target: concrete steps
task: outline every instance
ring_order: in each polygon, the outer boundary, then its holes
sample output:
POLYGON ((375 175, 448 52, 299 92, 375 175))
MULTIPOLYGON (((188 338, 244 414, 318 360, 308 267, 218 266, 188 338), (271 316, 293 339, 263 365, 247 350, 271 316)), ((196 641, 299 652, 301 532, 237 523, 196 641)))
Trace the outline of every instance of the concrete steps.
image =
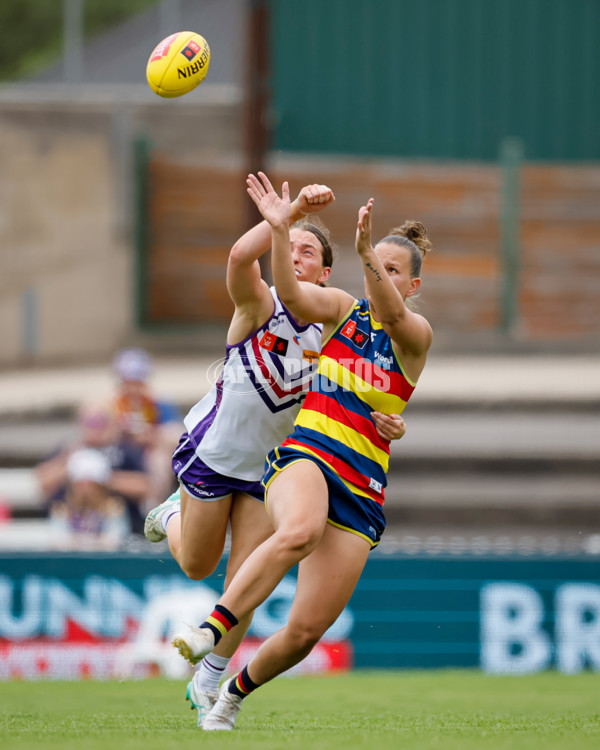
MULTIPOLYGON (((386 515, 390 526, 402 529, 427 526, 454 526, 466 530, 481 527, 492 529, 499 525, 520 526, 524 528, 600 531, 600 423, 597 410, 556 409, 552 411, 522 408, 518 410, 477 409, 463 404, 460 409, 447 409, 439 414, 430 408, 406 410, 408 432, 401 441, 393 445, 386 502, 386 515)), ((15 515, 37 515, 40 499, 32 468, 57 445, 75 435, 72 420, 4 421, 0 435, 0 494, 13 508, 15 515)))

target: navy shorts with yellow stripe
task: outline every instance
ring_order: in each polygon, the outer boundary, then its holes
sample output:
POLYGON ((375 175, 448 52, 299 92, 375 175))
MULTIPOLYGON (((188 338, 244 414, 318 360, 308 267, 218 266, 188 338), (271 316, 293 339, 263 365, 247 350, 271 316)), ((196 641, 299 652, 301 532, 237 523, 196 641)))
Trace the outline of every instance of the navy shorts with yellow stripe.
POLYGON ((361 536, 369 542, 372 548, 378 544, 385 529, 386 523, 382 507, 371 499, 353 493, 332 469, 316 457, 291 447, 280 447, 271 451, 266 458, 266 471, 261 481, 265 489, 265 500, 267 500, 268 487, 272 480, 289 465, 301 460, 308 460, 318 465, 324 475, 328 486, 329 499, 328 522, 335 526, 361 536))

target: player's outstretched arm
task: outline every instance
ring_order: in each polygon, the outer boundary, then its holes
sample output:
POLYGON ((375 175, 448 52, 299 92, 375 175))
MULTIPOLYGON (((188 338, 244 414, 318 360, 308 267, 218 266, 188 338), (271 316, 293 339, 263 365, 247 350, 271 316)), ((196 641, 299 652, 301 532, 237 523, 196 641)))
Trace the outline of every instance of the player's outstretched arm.
POLYGON ((298 281, 295 273, 290 248, 289 220, 290 203, 288 182, 283 183, 280 197, 264 173, 259 172, 258 176, 249 175, 247 182, 249 194, 272 229, 272 266, 274 282, 280 299, 297 318, 310 322, 331 323, 337 322, 354 299, 342 290, 331 288, 323 288, 311 283, 298 281))
POLYGON ((375 306, 378 318, 385 330, 399 349, 417 357, 424 356, 429 348, 432 340, 431 327, 424 317, 410 310, 392 281, 371 242, 373 197, 359 209, 355 246, 363 265, 366 287, 375 306))
MULTIPOLYGON (((258 259, 271 248, 271 225, 264 219, 249 230, 237 240, 230 252, 227 270, 227 285, 230 296, 237 306, 249 305, 264 297, 268 304, 265 294, 266 285, 262 280, 258 259)), ((288 222, 292 224, 308 214, 320 212, 335 200, 333 192, 327 185, 310 184, 303 187, 294 201, 290 203, 288 222)))

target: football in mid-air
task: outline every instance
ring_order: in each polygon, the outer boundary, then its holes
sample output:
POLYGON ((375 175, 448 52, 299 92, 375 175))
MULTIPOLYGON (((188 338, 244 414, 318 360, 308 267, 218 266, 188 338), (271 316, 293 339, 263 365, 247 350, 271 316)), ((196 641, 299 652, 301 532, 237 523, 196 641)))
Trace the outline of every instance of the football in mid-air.
POLYGON ((203 81, 208 71, 210 60, 210 49, 206 40, 200 35, 191 31, 182 31, 170 35, 161 41, 152 52, 147 63, 146 73, 148 82, 152 90, 161 97, 172 98, 181 96, 191 91, 203 81))

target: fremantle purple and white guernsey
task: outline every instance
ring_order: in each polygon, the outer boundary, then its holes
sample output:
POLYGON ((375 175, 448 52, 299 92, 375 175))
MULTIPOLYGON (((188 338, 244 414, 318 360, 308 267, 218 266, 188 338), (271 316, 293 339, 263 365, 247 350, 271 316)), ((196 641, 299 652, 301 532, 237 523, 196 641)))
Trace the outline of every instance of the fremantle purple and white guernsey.
POLYGON ((299 326, 281 302, 272 286, 271 291, 275 305, 273 315, 264 325, 248 338, 233 346, 227 346, 227 356, 219 379, 208 394, 191 409, 184 420, 185 426, 200 459, 216 472, 234 478, 256 482, 263 476, 265 456, 292 431, 294 422, 318 365, 322 326, 315 324, 299 326))

